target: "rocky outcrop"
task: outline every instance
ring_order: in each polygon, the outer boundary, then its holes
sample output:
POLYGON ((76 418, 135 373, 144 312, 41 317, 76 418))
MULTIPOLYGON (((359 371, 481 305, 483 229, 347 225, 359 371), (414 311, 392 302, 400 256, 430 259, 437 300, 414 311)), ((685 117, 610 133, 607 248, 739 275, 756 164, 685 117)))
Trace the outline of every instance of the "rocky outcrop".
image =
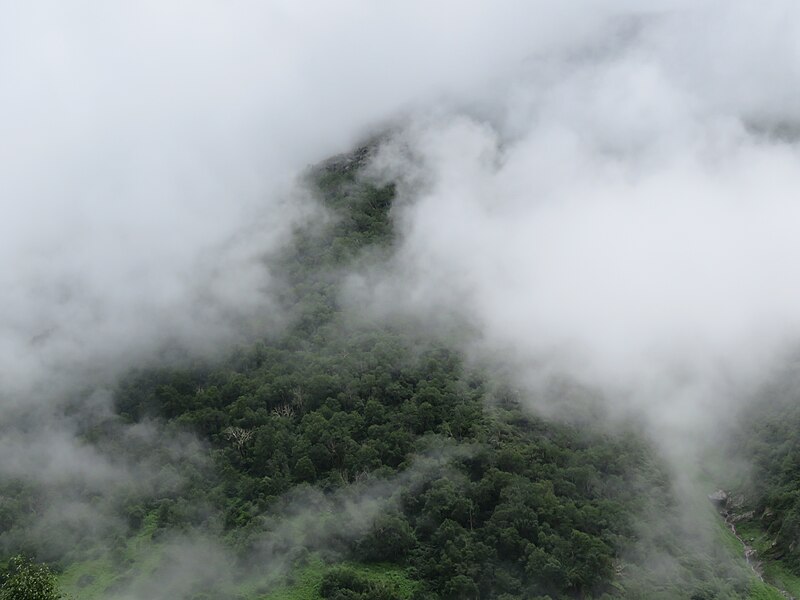
POLYGON ((741 521, 753 519, 754 517, 754 510, 744 512, 740 513, 735 513, 730 516, 729 519, 731 523, 736 523, 741 521))
POLYGON ((720 489, 711 494, 708 495, 708 499, 718 508, 722 507, 723 508, 727 507, 727 503, 729 498, 728 493, 720 489))

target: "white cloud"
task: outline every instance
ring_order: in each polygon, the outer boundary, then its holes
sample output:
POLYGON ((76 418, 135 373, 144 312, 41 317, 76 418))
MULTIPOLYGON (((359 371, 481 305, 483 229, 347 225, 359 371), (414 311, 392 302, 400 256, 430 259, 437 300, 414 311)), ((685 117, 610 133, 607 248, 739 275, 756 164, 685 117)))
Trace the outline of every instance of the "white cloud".
POLYGON ((701 432, 781 356, 800 340, 800 286, 793 274, 800 259, 798 188, 800 184, 800 150, 791 133, 800 123, 795 74, 797 66, 796 4, 771 1, 763 10, 748 3, 704 2, 674 5, 670 10, 627 21, 632 27, 581 48, 581 42, 540 55, 513 74, 504 97, 492 98, 475 110, 433 111, 414 117, 377 160, 375 170, 404 181, 396 215, 402 234, 392 272, 353 284, 354 295, 368 289, 377 306, 424 314, 455 313, 478 325, 482 350, 518 364, 521 378, 535 381, 554 371, 604 389, 625 410, 645 411, 656 427, 683 436, 701 432))

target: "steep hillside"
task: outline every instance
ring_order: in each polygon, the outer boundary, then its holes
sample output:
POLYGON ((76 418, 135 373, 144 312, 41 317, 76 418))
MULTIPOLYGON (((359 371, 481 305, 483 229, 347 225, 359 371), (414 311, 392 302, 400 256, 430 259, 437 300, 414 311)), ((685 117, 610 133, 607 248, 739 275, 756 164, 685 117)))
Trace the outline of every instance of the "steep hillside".
POLYGON ((114 391, 115 413, 85 426, 84 442, 111 455, 133 457, 173 484, 150 490, 127 486, 97 504, 113 525, 82 530, 76 543, 36 542, 38 507, 53 500, 40 490, 11 482, 3 485, 0 536, 6 556, 23 549, 53 563, 62 573, 62 584, 77 598, 386 598, 504 598, 747 598, 755 588, 752 578, 725 547, 710 553, 683 540, 677 526, 685 517, 671 487, 669 470, 632 427, 608 429, 599 417, 572 424, 549 422, 521 408, 520 396, 493 373, 468 363, 448 339, 433 338, 413 323, 374 322, 342 305, 339 289, 348 272, 391 251, 393 240, 390 210, 395 189, 360 178, 370 151, 364 148, 349 156, 334 159, 309 173, 309 183, 331 214, 325 226, 296 231, 293 245, 269 265, 284 286, 281 300, 292 319, 283 332, 240 345, 220 361, 174 362, 168 367, 130 372, 114 391), (143 443, 129 433, 139 427, 158 432, 143 443))

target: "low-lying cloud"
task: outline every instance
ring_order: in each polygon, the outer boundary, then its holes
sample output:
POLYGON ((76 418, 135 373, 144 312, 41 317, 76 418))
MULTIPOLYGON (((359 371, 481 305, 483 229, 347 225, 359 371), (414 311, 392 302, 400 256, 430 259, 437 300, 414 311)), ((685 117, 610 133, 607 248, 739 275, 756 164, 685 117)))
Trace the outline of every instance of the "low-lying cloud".
POLYGON ((479 351, 514 363, 522 381, 539 382, 547 375, 564 375, 606 391, 610 408, 646 413, 658 431, 692 439, 741 398, 800 338, 800 288, 793 273, 800 262, 800 210, 795 191, 800 185, 800 153, 796 133, 800 119, 798 78, 798 8, 790 2, 771 2, 763 8, 744 3, 703 2, 673 5, 671 10, 622 21, 619 35, 533 57, 507 81, 503 98, 469 111, 431 111, 414 118, 386 144, 372 167, 378 175, 402 181, 395 216, 401 235, 392 270, 375 277, 353 277, 353 296, 366 294, 381 312, 398 310, 427 315, 456 314, 477 326, 479 351))
POLYGON ((272 282, 260 259, 285 243, 293 225, 314 215, 313 203, 295 188, 296 175, 309 165, 346 149, 399 112, 442 97, 462 99, 536 48, 563 43, 551 29, 552 22, 586 31, 591 20, 574 6, 547 10, 549 21, 534 18, 545 4, 509 3, 505 10, 494 10, 478 2, 372 4, 354 1, 339 4, 202 0, 198 2, 79 3, 37 2, 0 7, 0 129, 0 187, 4 212, 0 225, 0 303, 0 361, 4 386, 21 394, 56 370, 61 378, 85 364, 103 365, 144 355, 168 337, 196 347, 222 339, 236 318, 257 311, 275 313, 268 300, 272 282))

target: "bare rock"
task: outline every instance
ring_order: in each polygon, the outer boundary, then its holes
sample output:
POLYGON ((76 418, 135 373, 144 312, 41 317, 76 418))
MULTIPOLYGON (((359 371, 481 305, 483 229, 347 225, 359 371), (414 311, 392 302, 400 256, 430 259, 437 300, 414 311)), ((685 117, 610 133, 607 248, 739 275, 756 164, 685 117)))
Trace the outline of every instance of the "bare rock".
POLYGON ((720 489, 709 495, 708 494, 708 499, 718 508, 722 508, 726 507, 729 499, 729 495, 725 491, 720 489))
POLYGON ((735 496, 728 496, 728 506, 733 509, 738 509, 744 506, 746 502, 746 498, 743 494, 739 494, 735 496))
POLYGON ((736 523, 744 520, 748 520, 754 518, 754 512, 753 510, 737 514, 729 518, 730 523, 736 523))

